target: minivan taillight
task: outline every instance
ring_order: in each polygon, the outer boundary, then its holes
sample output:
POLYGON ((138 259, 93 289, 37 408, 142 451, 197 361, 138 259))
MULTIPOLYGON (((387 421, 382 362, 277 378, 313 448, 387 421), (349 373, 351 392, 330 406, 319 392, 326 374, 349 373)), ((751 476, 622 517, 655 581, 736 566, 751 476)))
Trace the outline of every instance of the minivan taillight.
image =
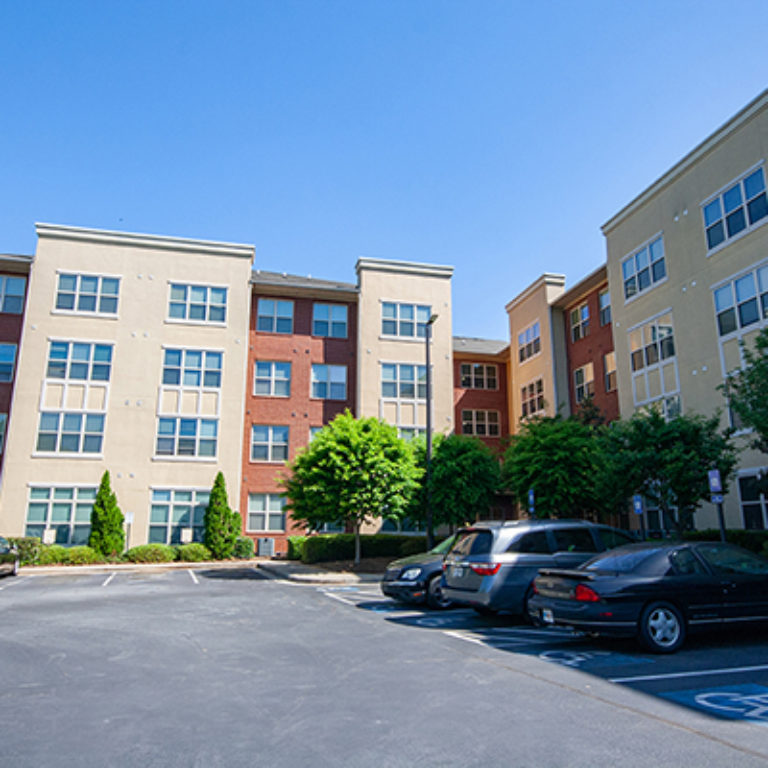
POLYGON ((574 590, 573 596, 576 601, 585 602, 597 602, 600 600, 600 596, 595 591, 595 590, 588 586, 583 584, 578 584, 574 590))
POLYGON ((477 574, 483 576, 493 575, 497 573, 501 565, 500 563, 476 563, 470 565, 471 570, 477 574))

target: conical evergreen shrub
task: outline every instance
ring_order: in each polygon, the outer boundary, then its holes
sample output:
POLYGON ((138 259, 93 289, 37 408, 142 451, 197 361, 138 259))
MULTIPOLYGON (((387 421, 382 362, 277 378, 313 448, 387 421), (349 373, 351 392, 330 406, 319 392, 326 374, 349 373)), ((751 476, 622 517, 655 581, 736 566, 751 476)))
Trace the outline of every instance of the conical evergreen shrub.
POLYGON ((104 471, 91 514, 91 530, 88 545, 105 557, 110 558, 117 557, 123 553, 125 545, 124 516, 117 504, 116 495, 112 492, 109 471, 104 471))
POLYGON ((228 499, 224 477, 222 472, 218 472, 210 495, 210 499, 204 517, 204 542, 215 559, 225 559, 233 556, 237 539, 241 532, 241 522, 240 515, 229 507, 228 499))

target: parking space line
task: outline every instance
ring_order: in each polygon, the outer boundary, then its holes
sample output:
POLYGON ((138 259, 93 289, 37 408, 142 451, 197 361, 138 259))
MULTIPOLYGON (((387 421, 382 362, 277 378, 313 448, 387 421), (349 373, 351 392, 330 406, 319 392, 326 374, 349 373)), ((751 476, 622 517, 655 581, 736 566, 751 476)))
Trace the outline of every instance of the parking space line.
POLYGON ((19 577, 15 577, 14 580, 0 587, 0 591, 8 587, 14 586, 24 582, 29 578, 19 577))
POLYGON ((755 666, 736 667, 672 673, 653 675, 648 675, 617 678, 612 678, 608 681, 615 683, 620 683, 637 682, 705 676, 768 670, 768 665, 759 665, 755 666))
POLYGON ((326 592, 325 594, 329 597, 333 599, 337 600, 347 605, 355 607, 357 604, 356 602, 345 598, 337 594, 333 593, 326 592))
POLYGON ((108 585, 114 578, 117 575, 116 572, 112 572, 107 579, 103 582, 101 586, 104 587, 108 586, 108 585))
POLYGON ((192 569, 188 569, 188 572, 192 579, 195 584, 199 584, 199 580, 192 569))

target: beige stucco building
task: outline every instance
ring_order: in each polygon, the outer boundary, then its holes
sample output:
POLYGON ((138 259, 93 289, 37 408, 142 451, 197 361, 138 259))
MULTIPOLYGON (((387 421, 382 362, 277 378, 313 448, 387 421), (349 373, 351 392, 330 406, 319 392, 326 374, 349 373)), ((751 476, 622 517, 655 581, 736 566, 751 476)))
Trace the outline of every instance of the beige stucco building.
MULTIPOLYGON (((768 155, 768 90, 710 136, 603 226, 607 242, 607 269, 612 298, 613 324, 621 415, 626 418, 638 409, 658 404, 668 416, 680 412, 710 414, 722 407, 724 427, 729 419, 720 387, 727 373, 741 365, 739 342, 748 342, 768 321, 768 240, 765 160, 768 155)), ((738 480, 725 501, 726 525, 733 527, 767 527, 766 500, 756 491, 754 480, 766 457, 747 450, 742 456, 738 480)), ((717 526, 715 508, 708 504, 697 514, 696 527, 717 526)))
POLYGON ((130 524, 128 545, 150 541, 177 542, 184 527, 199 539, 207 494, 219 469, 223 472, 235 504, 241 480, 243 419, 250 298, 249 280, 254 250, 251 246, 38 224, 38 247, 31 270, 23 338, 20 348, 0 499, 0 530, 9 535, 38 535, 64 543, 86 543, 92 503, 102 474, 107 469, 120 506, 130 524))

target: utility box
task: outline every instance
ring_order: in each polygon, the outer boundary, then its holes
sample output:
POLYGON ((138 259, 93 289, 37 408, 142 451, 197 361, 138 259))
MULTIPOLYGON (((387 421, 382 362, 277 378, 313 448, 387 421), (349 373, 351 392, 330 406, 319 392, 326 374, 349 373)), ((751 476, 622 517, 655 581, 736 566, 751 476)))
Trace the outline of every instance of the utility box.
POLYGON ((258 539, 257 550, 257 555, 260 557, 274 557, 275 545, 274 539, 266 537, 258 539))

